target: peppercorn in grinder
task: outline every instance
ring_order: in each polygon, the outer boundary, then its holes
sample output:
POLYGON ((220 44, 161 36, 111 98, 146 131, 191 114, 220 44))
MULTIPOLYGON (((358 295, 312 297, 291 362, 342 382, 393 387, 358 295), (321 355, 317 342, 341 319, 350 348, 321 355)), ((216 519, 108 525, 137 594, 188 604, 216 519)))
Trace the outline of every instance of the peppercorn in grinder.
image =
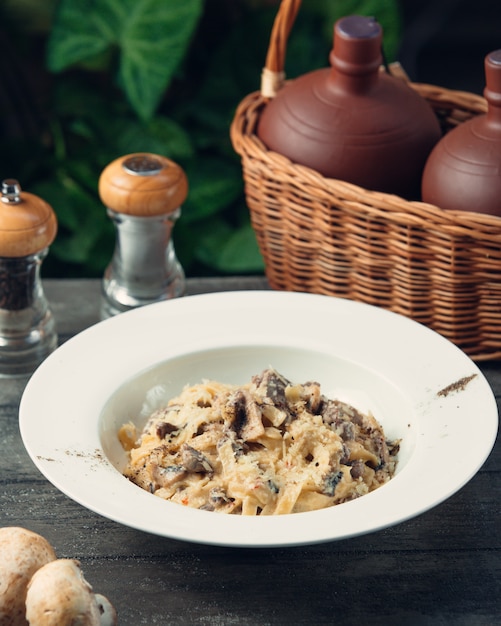
POLYGON ((18 181, 14 179, 7 179, 2 182, 0 200, 0 376, 21 376, 29 374, 57 347, 57 337, 54 320, 42 287, 40 272, 42 263, 48 252, 48 248, 55 238, 57 230, 57 219, 51 207, 42 199, 30 193, 22 192, 18 181))
POLYGON ((124 156, 115 160, 104 169, 99 180, 99 194, 116 229, 116 245, 111 261, 104 273, 102 285, 102 298, 101 315, 103 319, 141 306, 181 296, 185 290, 185 277, 184 272, 176 256, 172 239, 172 229, 181 212, 181 206, 188 193, 187 177, 181 167, 166 157, 148 153, 137 153, 124 156))

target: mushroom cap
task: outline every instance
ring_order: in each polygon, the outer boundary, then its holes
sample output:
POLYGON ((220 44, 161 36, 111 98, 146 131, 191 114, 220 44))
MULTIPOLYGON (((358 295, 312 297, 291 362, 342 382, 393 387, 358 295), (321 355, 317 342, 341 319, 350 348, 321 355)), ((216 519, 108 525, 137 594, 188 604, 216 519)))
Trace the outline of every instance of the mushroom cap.
POLYGON ((91 586, 84 578, 79 561, 72 559, 59 559, 49 563, 38 570, 32 578, 28 586, 26 598, 26 618, 31 626, 94 626, 100 626, 101 622, 100 618, 101 612, 91 586))
POLYGON ((27 585, 35 572, 44 565, 56 559, 55 551, 49 542, 39 534, 20 527, 1 527, 0 532, 0 625, 5 626, 21 626, 27 624, 25 617, 25 602, 27 585))

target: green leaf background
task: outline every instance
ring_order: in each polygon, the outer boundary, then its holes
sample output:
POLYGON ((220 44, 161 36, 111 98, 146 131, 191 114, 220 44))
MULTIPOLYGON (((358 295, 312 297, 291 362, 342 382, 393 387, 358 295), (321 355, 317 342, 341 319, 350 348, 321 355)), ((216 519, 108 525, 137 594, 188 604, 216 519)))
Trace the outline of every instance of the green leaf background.
MULTIPOLYGON (((58 235, 44 264, 45 276, 100 276, 112 256, 115 233, 98 194, 98 179, 105 166, 118 156, 140 151, 160 153, 178 162, 188 173, 189 193, 174 231, 175 248, 188 276, 263 272, 263 261, 258 249, 245 199, 241 164, 230 143, 229 130, 236 106, 246 94, 257 89, 279 0, 43 0, 0 0, 0 16, 12 32, 13 67, 24 66, 35 82, 23 84, 25 103, 20 107, 17 94, 12 99, 3 115, 20 131, 4 139, 0 165, 5 177, 19 178, 23 188, 41 196, 55 208, 59 224, 58 235)), ((343 15, 356 13, 375 16, 383 25, 386 56, 392 60, 399 42, 399 18, 397 0, 304 0, 288 41, 286 72, 291 78, 328 64, 334 21, 343 15)))
POLYGON ((49 40, 47 61, 50 71, 59 72, 75 64, 87 62, 110 49, 116 49, 119 57, 117 80, 137 113, 144 119, 151 118, 169 82, 184 56, 202 11, 202 0, 184 0, 180 2, 168 2, 162 0, 84 0, 62 0, 56 13, 52 32, 49 40))

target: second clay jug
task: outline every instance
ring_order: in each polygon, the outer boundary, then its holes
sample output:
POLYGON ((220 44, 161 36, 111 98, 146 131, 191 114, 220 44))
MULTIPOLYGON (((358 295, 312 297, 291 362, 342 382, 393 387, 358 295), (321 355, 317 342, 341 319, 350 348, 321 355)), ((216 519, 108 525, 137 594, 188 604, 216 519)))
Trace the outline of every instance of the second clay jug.
POLYGON ((422 200, 447 210, 459 210, 501 216, 501 50, 491 52, 485 57, 484 64, 486 83, 484 94, 488 108, 486 113, 475 116, 448 132, 432 151, 425 167, 422 184, 422 200))

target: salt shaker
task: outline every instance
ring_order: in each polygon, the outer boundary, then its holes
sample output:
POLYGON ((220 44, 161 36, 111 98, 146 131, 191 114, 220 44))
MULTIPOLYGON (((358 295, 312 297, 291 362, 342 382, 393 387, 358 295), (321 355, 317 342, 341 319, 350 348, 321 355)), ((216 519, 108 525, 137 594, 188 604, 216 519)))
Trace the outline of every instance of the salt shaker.
POLYGON ((0 377, 21 376, 29 374, 57 347, 57 335, 53 316, 44 293, 40 275, 41 265, 48 252, 48 248, 55 238, 57 230, 57 219, 50 205, 36 195, 22 191, 19 182, 13 178, 2 181, 0 201, 0 377))
POLYGON ((183 169, 177 164, 164 156, 148 153, 136 153, 117 158, 103 170, 99 180, 99 195, 116 230, 116 243, 111 261, 105 271, 102 284, 102 298, 101 315, 103 319, 144 305, 182 296, 185 290, 185 274, 176 256, 172 238, 172 229, 181 212, 181 206, 188 194, 188 182, 183 169))

